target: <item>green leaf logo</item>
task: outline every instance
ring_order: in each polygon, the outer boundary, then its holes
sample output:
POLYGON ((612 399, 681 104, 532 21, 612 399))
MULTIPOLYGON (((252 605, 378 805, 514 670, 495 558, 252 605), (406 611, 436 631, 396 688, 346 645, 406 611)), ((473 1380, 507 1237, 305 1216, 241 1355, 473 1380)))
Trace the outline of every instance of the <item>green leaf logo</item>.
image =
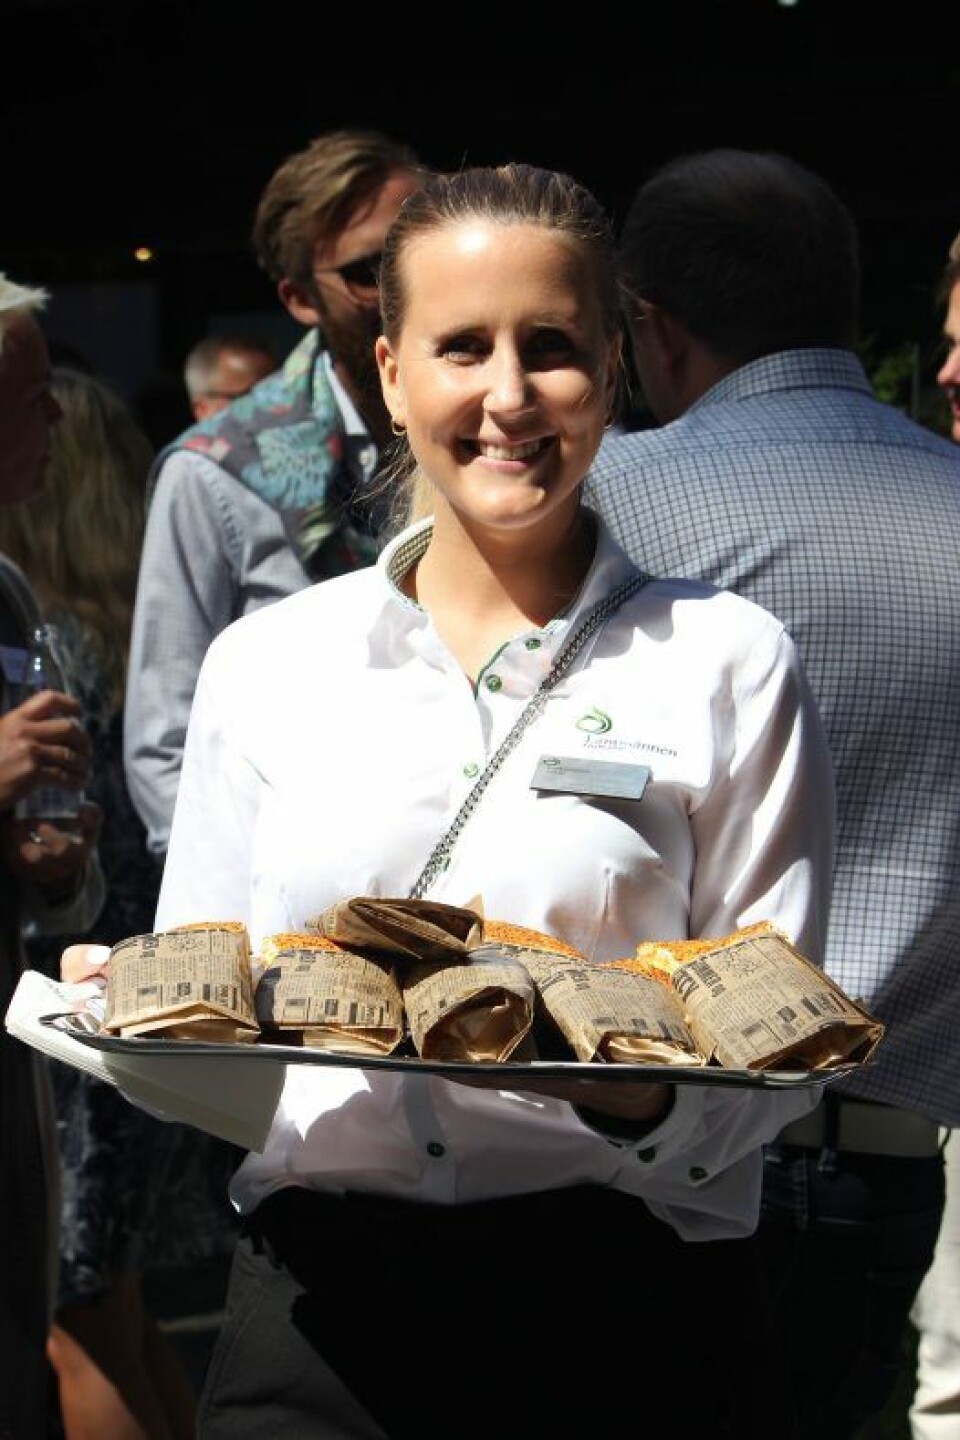
POLYGON ((610 717, 596 707, 593 707, 576 721, 576 727, 591 734, 604 734, 612 729, 612 721, 610 717))

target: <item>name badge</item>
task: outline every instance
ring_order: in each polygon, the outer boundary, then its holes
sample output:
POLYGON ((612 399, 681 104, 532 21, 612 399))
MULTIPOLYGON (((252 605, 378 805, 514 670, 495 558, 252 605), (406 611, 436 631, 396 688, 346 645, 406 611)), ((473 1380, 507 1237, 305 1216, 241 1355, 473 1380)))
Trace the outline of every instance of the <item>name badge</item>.
POLYGON ((568 793, 578 795, 640 800, 651 776, 650 768, 643 765, 556 755, 543 755, 538 762, 531 782, 531 788, 541 791, 568 793))

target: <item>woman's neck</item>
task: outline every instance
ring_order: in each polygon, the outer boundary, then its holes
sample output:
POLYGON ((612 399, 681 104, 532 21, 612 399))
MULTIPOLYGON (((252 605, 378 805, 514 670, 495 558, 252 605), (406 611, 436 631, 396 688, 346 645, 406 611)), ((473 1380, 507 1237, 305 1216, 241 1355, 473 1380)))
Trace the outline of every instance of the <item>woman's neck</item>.
POLYGON ((593 558, 596 537, 593 524, 586 512, 578 511, 572 521, 554 535, 524 536, 520 531, 505 537, 475 539, 453 513, 441 506, 435 516, 433 534, 427 551, 408 577, 407 590, 430 614, 439 633, 473 682, 491 656, 517 634, 532 627, 542 627, 571 604, 582 585, 593 558))

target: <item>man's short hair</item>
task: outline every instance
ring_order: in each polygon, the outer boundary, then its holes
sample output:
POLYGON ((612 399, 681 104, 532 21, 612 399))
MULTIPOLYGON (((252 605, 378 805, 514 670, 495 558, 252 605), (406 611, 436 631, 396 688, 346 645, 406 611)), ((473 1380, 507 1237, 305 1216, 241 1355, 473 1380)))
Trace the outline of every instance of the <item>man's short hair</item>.
POLYGON ((256 210, 252 238, 258 264, 274 282, 285 278, 305 287, 311 284, 316 243, 332 238, 363 201, 374 196, 390 176, 399 170, 419 174, 422 168, 414 152, 405 144, 372 130, 341 129, 322 135, 283 162, 266 185, 256 210))
POLYGON ((656 172, 636 191, 620 234, 620 272, 635 314, 637 300, 651 302, 681 320, 693 335, 717 352, 741 363, 778 350, 826 346, 852 348, 856 340, 860 282, 858 233, 852 215, 823 178, 783 154, 718 148, 674 158, 656 172))
POLYGON ((271 370, 276 367, 277 361, 273 348, 269 342, 255 337, 238 335, 215 335, 205 337, 195 344, 187 355, 184 367, 184 382, 191 404, 207 395, 221 355, 225 350, 269 358, 271 370))

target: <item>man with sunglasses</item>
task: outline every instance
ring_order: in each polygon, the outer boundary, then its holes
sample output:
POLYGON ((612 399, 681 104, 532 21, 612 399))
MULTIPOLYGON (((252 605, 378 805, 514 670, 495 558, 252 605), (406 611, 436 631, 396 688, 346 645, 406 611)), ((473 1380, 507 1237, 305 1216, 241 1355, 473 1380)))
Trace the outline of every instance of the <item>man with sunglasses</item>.
POLYGON ((280 301, 307 332, 280 368, 222 410, 189 428, 159 455, 149 487, 150 504, 132 630, 125 722, 125 763, 130 793, 146 825, 151 851, 163 861, 176 796, 187 721, 201 660, 213 637, 239 615, 375 558, 380 517, 371 484, 391 435, 372 349, 379 329, 378 257, 387 231, 403 200, 421 184, 422 168, 410 147, 377 132, 362 129, 330 131, 284 161, 269 180, 257 207, 252 238, 258 263, 275 284, 280 301))

